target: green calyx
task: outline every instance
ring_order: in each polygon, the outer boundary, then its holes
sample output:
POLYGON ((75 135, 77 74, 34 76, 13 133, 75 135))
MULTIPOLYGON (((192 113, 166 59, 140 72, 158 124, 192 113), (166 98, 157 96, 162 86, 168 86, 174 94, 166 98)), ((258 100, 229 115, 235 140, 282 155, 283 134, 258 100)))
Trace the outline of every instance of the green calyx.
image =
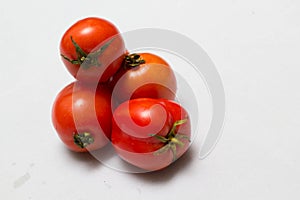
POLYGON ((85 148, 94 142, 94 138, 93 137, 90 133, 85 132, 83 133, 77 133, 73 135, 74 143, 81 148, 85 148))
POLYGON ((145 60, 138 54, 132 53, 134 54, 127 55, 125 58, 125 68, 133 68, 145 63, 145 60))
POLYGON ((181 125, 187 122, 188 119, 182 119, 184 120, 179 120, 175 122, 170 130, 166 136, 162 136, 153 134, 150 135, 153 137, 166 144, 163 147, 158 150, 154 152, 154 155, 159 155, 166 152, 166 151, 171 150, 173 155, 173 160, 174 162, 177 158, 176 157, 177 146, 182 147, 184 146, 184 142, 183 144, 182 140, 186 140, 189 142, 190 142, 190 138, 186 135, 178 133, 176 131, 177 126, 181 125))
POLYGON ((76 43, 72 36, 70 38, 74 47, 75 47, 76 52, 77 56, 77 59, 71 59, 66 56, 62 54, 61 55, 64 59, 73 64, 78 65, 79 65, 84 68, 87 69, 92 66, 100 67, 101 66, 101 62, 100 64, 98 57, 106 50, 113 40, 114 39, 112 39, 107 42, 97 50, 88 54, 76 43))

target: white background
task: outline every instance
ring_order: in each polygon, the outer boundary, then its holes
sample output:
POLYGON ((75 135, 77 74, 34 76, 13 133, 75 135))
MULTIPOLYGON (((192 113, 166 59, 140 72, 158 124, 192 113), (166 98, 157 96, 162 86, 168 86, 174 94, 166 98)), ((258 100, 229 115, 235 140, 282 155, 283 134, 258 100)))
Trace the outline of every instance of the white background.
POLYGON ((190 1, 186 0, 152 1, 39 1, 35 0, 21 1, 12 0, 1 3, 0 22, 0 54, 1 58, 0 75, 0 137, 0 194, 2 199, 56 199, 63 200, 110 199, 178 199, 182 198, 211 200, 224 199, 300 199, 300 103, 299 85, 300 65, 300 2, 296 0, 252 0, 242 1, 234 0, 190 1), (199 160, 194 158, 197 153, 188 154, 167 170, 149 174, 129 174, 115 171, 101 164, 91 156, 75 154, 66 150, 58 138, 52 126, 50 118, 52 102, 60 89, 73 80, 60 61, 58 49, 59 41, 66 28, 76 21, 86 16, 95 16, 107 18, 125 32, 139 28, 150 27, 169 29, 186 35, 202 46, 214 62, 223 80, 227 101, 227 118, 222 137, 215 149, 205 160, 199 160))

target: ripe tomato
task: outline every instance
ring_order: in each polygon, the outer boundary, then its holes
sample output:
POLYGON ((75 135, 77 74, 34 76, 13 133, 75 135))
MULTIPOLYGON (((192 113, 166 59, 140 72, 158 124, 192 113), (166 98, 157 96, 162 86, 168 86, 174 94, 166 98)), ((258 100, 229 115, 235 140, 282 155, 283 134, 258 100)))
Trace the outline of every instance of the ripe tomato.
POLYGON ((123 62, 125 51, 125 47, 124 42, 117 28, 107 20, 99 18, 85 18, 72 25, 64 34, 60 43, 60 52, 64 63, 69 72, 77 79, 86 82, 105 82, 117 72, 123 62))
POLYGON ((163 98, 172 100, 175 98, 176 88, 177 87, 175 75, 170 66, 165 60, 158 56, 151 53, 140 53, 138 54, 132 54, 125 57, 124 67, 114 76, 111 83, 113 90, 113 98, 115 98, 121 103, 125 101, 130 99, 141 98, 163 98))
POLYGON ((102 86, 98 86, 97 90, 95 91, 91 88, 77 81, 70 84, 63 89, 56 97, 52 110, 52 122, 59 136, 68 148, 77 152, 84 152, 99 149, 108 143, 111 132, 111 119, 112 115, 111 110, 111 92, 102 86))
POLYGON ((182 155, 188 149, 191 132, 190 122, 187 111, 178 104, 172 101, 159 99, 141 98, 127 101, 123 103, 113 112, 113 117, 111 141, 116 151, 121 158, 135 166, 139 167, 146 170, 153 171, 165 168, 182 155))

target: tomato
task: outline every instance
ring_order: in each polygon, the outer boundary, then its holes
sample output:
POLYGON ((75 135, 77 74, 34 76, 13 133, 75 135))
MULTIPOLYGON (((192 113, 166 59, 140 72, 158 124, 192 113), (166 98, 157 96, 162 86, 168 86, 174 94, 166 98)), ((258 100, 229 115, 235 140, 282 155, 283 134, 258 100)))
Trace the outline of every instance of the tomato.
POLYGON ((60 51, 63 62, 70 73, 77 79, 86 82, 106 82, 115 74, 122 64, 126 50, 125 47, 124 42, 117 28, 111 23, 105 19, 90 17, 81 20, 72 25, 64 34, 60 43, 60 51))
POLYGON ((95 90, 80 82, 76 81, 66 86, 56 97, 52 110, 52 122, 60 138, 65 144, 70 149, 77 152, 84 152, 96 150, 102 147, 108 143, 111 132, 111 119, 112 115, 111 108, 111 94, 109 90, 103 86, 99 86, 95 90))
POLYGON ((114 111, 113 116, 111 141, 116 151, 121 158, 135 166, 150 171, 160 170, 168 166, 188 150, 191 133, 191 129, 189 117, 187 111, 176 102, 162 99, 141 98, 127 101, 119 105, 119 107, 114 111))
POLYGON ((125 101, 130 99, 141 98, 163 98, 172 100, 175 98, 176 88, 177 88, 175 75, 169 64, 162 58, 154 54, 150 53, 141 53, 137 54, 131 54, 126 56, 123 68, 114 76, 110 84, 112 85, 113 91, 113 98, 115 98, 121 103, 125 101))

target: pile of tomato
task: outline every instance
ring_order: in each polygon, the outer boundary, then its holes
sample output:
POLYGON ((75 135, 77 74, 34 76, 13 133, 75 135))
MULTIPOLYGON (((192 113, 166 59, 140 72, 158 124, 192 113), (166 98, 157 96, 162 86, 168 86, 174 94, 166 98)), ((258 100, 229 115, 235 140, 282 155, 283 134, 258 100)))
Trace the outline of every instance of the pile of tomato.
POLYGON ((152 53, 144 53, 128 52, 121 34, 114 24, 104 19, 94 17, 82 19, 74 24, 64 33, 60 43, 60 54, 65 67, 76 80, 60 91, 54 102, 52 110, 52 122, 60 138, 69 149, 78 152, 89 152, 100 149, 109 143, 113 146, 117 154, 124 160, 133 165, 143 169, 152 171, 164 168, 184 154, 188 150, 191 134, 191 126, 188 113, 180 104, 175 101, 177 84, 175 75, 170 65, 161 57, 152 53))

